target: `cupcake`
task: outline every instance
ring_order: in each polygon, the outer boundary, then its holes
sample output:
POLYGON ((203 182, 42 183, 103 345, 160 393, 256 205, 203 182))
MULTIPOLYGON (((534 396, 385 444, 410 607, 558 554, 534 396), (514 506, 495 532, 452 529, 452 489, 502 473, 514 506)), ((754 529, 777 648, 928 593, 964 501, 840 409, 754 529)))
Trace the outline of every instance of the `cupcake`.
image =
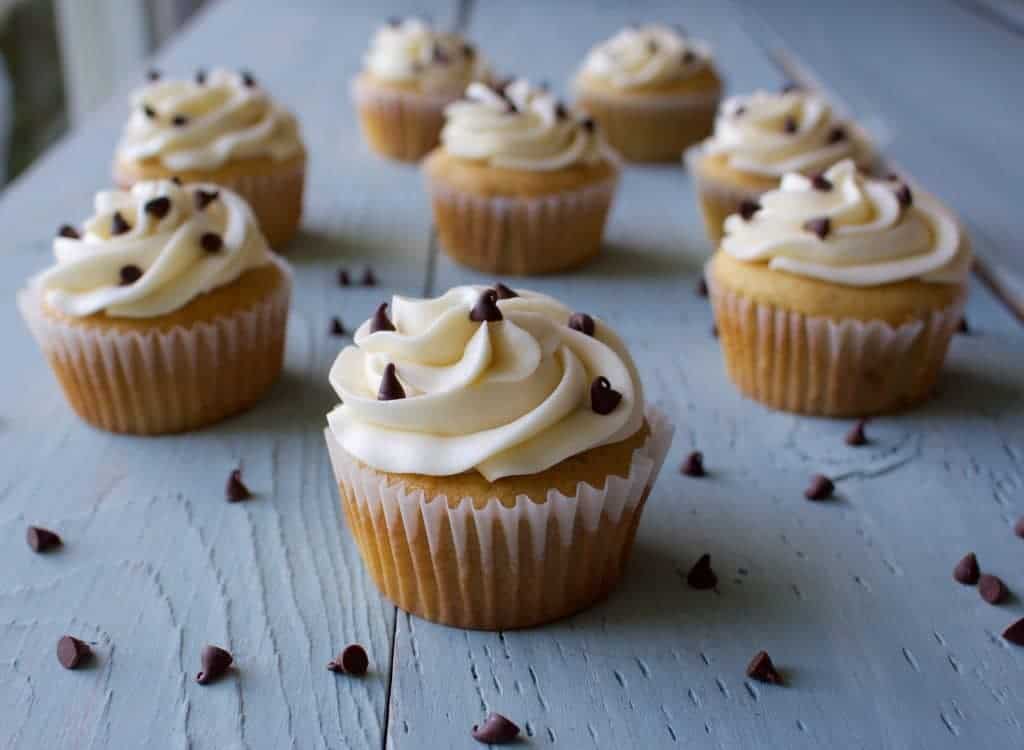
POLYGON ((383 156, 404 161, 417 161, 438 145, 446 106, 457 99, 471 82, 490 79, 488 67, 473 45, 457 34, 435 30, 427 22, 417 18, 391 20, 376 32, 364 61, 364 69, 353 82, 352 89, 364 137, 373 150, 383 156))
POLYGON ((964 305, 970 259, 969 243, 956 218, 937 199, 899 179, 874 179, 863 176, 851 160, 844 160, 814 179, 795 173, 784 176, 780 187, 763 195, 758 210, 728 217, 720 250, 713 257, 706 272, 728 375, 745 395, 779 410, 834 417, 865 416, 895 412, 924 401, 931 394, 964 305))
POLYGON ((794 171, 812 177, 847 157, 854 160, 862 167, 871 168, 873 161, 872 150, 865 135, 856 125, 838 119, 827 101, 813 92, 791 87, 780 93, 760 91, 748 96, 728 98, 723 104, 715 121, 714 132, 710 138, 687 152, 687 164, 694 177, 708 236, 715 248, 722 238, 722 224, 728 215, 751 210, 763 193, 778 188, 783 175, 794 171))
POLYGON ((646 500, 671 442, 672 428, 658 411, 645 405, 639 375, 622 341, 602 320, 571 310, 550 297, 497 284, 495 288, 463 285, 435 299, 394 298, 361 326, 331 368, 330 381, 343 403, 328 414, 325 434, 348 526, 377 587, 401 608, 426 619, 458 627, 493 630, 533 626, 575 613, 608 595, 622 576, 646 500))
POLYGON ((245 200, 221 186, 163 181, 140 182, 127 191, 100 192, 95 199, 95 214, 79 229, 65 225, 53 243, 57 264, 36 276, 18 296, 20 310, 53 369, 73 409, 88 423, 108 431, 141 434, 180 432, 204 426, 248 408, 265 393, 281 372, 291 279, 287 266, 272 254, 245 200))
POLYGON ((628 160, 640 162, 661 162, 678 160, 687 148, 710 135, 723 85, 712 64, 710 49, 705 43, 687 38, 678 28, 657 24, 629 27, 594 47, 587 55, 574 81, 578 104, 598 121, 612 147, 628 160))
POLYGON ((522 79, 493 88, 479 82, 469 85, 465 98, 447 107, 441 146, 425 160, 424 167, 440 244, 454 260, 482 271, 507 274, 537 274, 559 271, 580 265, 599 252, 606 219, 618 181, 618 168, 609 155, 593 119, 577 117, 545 89, 534 87, 522 79))
POLYGON ((269 243, 280 252, 297 232, 301 220, 306 154, 295 117, 274 103, 250 73, 221 70, 197 72, 193 80, 165 80, 153 71, 149 84, 132 95, 132 111, 117 150, 113 171, 116 184, 126 189, 138 182, 179 177, 182 181, 216 183, 241 195, 251 206, 269 243))

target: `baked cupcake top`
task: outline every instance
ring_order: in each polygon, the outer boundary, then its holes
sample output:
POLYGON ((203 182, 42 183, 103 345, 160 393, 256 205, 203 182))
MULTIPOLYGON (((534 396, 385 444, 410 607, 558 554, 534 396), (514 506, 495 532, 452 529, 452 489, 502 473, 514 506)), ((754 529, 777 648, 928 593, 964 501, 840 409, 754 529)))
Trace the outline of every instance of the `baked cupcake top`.
POLYGON ((447 477, 475 469, 489 481, 508 476, 535 474, 589 449, 627 439, 641 428, 645 414, 642 389, 634 364, 620 338, 602 321, 570 310, 552 298, 524 290, 513 291, 500 284, 493 288, 461 285, 434 299, 393 298, 389 320, 386 303, 355 332, 354 345, 342 350, 330 371, 330 382, 343 402, 328 415, 329 427, 340 445, 351 455, 376 470, 447 477))
POLYGON ((491 166, 510 169, 534 171, 554 171, 580 164, 595 164, 605 159, 605 150, 595 122, 590 118, 578 117, 545 88, 533 86, 525 79, 517 79, 506 85, 491 86, 478 82, 469 85, 464 98, 449 105, 445 110, 446 122, 441 134, 442 147, 450 154, 461 158, 484 161, 491 166))
POLYGON ((770 177, 780 177, 791 172, 810 174, 824 170, 841 159, 850 158, 860 161, 869 158, 871 150, 866 138, 854 124, 838 119, 827 101, 814 93, 801 89, 790 89, 779 93, 759 91, 747 96, 730 97, 723 102, 716 118, 712 136, 701 145, 705 153, 724 156, 729 166, 737 171, 770 177))
POLYGON ((233 160, 264 157, 276 160, 284 160, 302 153, 303 148, 297 122, 293 115, 274 103, 250 73, 218 69, 210 72, 200 71, 190 80, 161 78, 154 73, 149 84, 133 93, 131 114, 118 147, 118 158, 127 161, 155 160, 169 170, 214 170, 233 160))
POLYGON ((772 269, 844 285, 866 287, 913 279, 939 283, 960 283, 966 276, 969 260, 956 217, 934 197, 897 179, 872 179, 861 175, 852 160, 843 160, 821 175, 811 178, 795 173, 784 176, 780 188, 764 194, 757 204, 745 203, 741 213, 726 218, 721 250, 740 261, 766 263, 772 269))
POLYGON ((416 18, 399 19, 395 18, 376 31, 364 60, 365 69, 375 78, 384 82, 415 86, 417 90, 428 93, 460 94, 472 81, 488 79, 489 68, 473 45, 458 34, 436 30, 426 21, 416 18))
POLYGON ((271 262, 271 253, 246 202, 236 194, 214 184, 181 184, 170 180, 137 183, 130 191, 106 191, 96 194, 94 215, 85 221, 81 230, 64 225, 53 243, 57 264, 35 277, 32 284, 42 291, 45 304, 66 315, 79 318, 103 311, 111 317, 150 318, 178 310, 199 295, 234 281, 246 270, 271 262))
POLYGON ((579 80, 591 79, 621 90, 657 88, 690 78, 711 66, 711 49, 706 43, 688 38, 680 28, 662 24, 632 25, 592 48, 584 60, 578 76, 579 80))

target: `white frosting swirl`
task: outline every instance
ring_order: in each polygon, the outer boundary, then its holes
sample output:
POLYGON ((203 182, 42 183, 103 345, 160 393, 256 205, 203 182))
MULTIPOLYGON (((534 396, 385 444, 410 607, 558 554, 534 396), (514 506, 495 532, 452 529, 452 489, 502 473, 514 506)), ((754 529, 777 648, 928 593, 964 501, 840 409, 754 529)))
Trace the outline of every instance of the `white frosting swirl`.
POLYGON ((823 174, 828 185, 795 173, 784 176, 780 188, 762 195, 759 209, 748 220, 737 214, 727 218, 721 250, 742 261, 767 262, 772 269, 850 286, 873 286, 913 279, 942 283, 961 283, 967 274, 968 252, 963 248, 957 219, 934 197, 897 181, 864 178, 851 160, 844 160, 823 174), (822 238, 808 222, 829 221, 822 238))
POLYGON ((486 160, 491 166, 532 171, 554 171, 580 163, 593 164, 604 159, 604 149, 593 120, 576 118, 546 89, 531 86, 526 80, 518 79, 499 91, 477 81, 468 87, 465 99, 454 102, 446 110, 446 123, 441 134, 442 143, 448 153, 467 159, 486 160))
POLYGON ((394 19, 376 32, 364 60, 365 69, 378 79, 401 83, 415 83, 423 92, 460 94, 472 81, 489 79, 489 68, 474 47, 458 34, 436 30, 428 23, 418 18, 394 19))
POLYGON ((580 76, 605 82, 614 88, 627 89, 657 86, 687 79, 710 65, 711 49, 706 43, 688 38, 676 28, 660 24, 627 27, 591 49, 583 62, 580 76))
POLYGON ((729 166, 739 171, 771 177, 778 177, 791 172, 810 174, 821 171, 843 158, 866 159, 870 151, 866 136, 856 125, 838 119, 827 101, 812 92, 797 89, 782 93, 759 91, 747 96, 727 98, 722 104, 717 115, 713 135, 701 146, 707 154, 725 154, 729 166))
POLYGON ((637 432, 643 424, 643 395, 636 368, 619 337, 598 319, 593 337, 568 326, 571 311, 550 297, 518 289, 519 296, 497 301, 503 321, 474 323, 469 314, 486 287, 462 285, 435 299, 412 299, 395 296, 392 302, 392 320, 396 330, 371 333, 369 320, 355 334, 355 345, 342 350, 330 371, 330 382, 343 401, 327 417, 333 435, 347 452, 375 469, 388 472, 448 476, 475 469, 489 481, 508 476, 537 473, 591 448, 624 440, 637 432), (622 394, 621 402, 608 414, 599 414, 591 409, 590 387, 600 375, 622 394), (388 401, 376 399, 386 365, 393 364, 407 397, 388 401))
POLYGON ((182 307, 197 296, 234 281, 246 270, 271 262, 271 253, 246 202, 238 195, 214 184, 189 184, 183 187, 170 180, 137 183, 130 191, 107 191, 96 194, 94 215, 86 221, 81 239, 60 236, 53 242, 57 264, 34 278, 32 283, 42 290, 47 305, 71 317, 87 316, 104 310, 111 317, 148 318, 166 314, 182 307), (195 195, 200 192, 217 196, 200 210, 195 195), (139 279, 127 284, 122 268, 142 271, 139 279), (121 234, 111 234, 118 222, 115 213, 129 228, 121 234), (219 243, 203 236, 210 234, 220 239, 219 243))
POLYGON ((301 153, 303 148, 295 117, 274 103, 263 89, 247 74, 218 69, 192 80, 157 80, 135 92, 132 97, 133 108, 118 148, 119 158, 131 161, 155 159, 170 170, 205 170, 216 169, 232 159, 264 157, 283 160, 301 153))

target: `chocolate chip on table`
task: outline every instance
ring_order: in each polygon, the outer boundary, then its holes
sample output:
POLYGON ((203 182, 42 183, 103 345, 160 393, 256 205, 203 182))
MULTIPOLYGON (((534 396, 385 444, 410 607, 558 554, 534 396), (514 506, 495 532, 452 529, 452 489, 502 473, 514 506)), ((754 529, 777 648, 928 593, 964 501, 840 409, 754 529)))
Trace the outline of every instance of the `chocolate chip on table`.
POLYGON ((579 312, 575 312, 569 317, 568 326, 572 329, 593 337, 595 332, 596 326, 594 319, 588 314, 579 312))
POLYGON ((833 187, 833 183, 822 174, 817 174, 812 178, 811 182, 814 189, 824 192, 832 191, 833 187))
POLYGON ((797 122, 795 118, 790 116, 785 119, 783 126, 783 130, 788 134, 792 134, 797 132, 798 126, 797 122))
POLYGON ((365 270, 363 276, 361 282, 363 286, 374 286, 378 283, 376 277, 372 268, 368 266, 365 270))
POLYGON ((493 289, 485 289, 479 296, 469 314, 469 319, 474 322, 497 322, 503 320, 502 314, 497 304, 498 298, 497 292, 493 289))
POLYGON ((827 138, 827 144, 832 145, 844 141, 847 137, 847 133, 845 128, 841 126, 838 126, 831 129, 827 138))
POLYGON ((990 574, 982 574, 978 580, 978 588, 981 598, 990 604, 996 605, 1004 601, 1008 594, 1008 590, 1004 582, 997 576, 990 574))
POLYGON ((955 332, 962 334, 969 334, 970 332, 969 326, 966 317, 962 316, 958 322, 957 331, 955 332))
POLYGON ((501 282, 497 282, 493 287, 499 300, 515 298, 520 296, 513 290, 501 282))
POLYGON ((381 303, 378 307, 372 318, 369 330, 371 334, 380 331, 395 331, 396 329, 387 314, 388 303, 381 303))
POLYGON ((895 191, 896 197, 902 207, 907 208, 911 206, 913 202, 913 196, 910 188, 906 183, 902 183, 895 191))
POLYGON ((554 112, 557 119, 563 121, 569 118, 569 112, 567 107, 562 101, 558 101, 555 106, 554 112))
POLYGON ((172 125, 177 127, 181 127, 185 126, 188 122, 188 117, 181 114, 177 114, 172 117, 171 121, 172 125))
POLYGON ((377 400, 386 401, 404 399, 406 395, 404 389, 399 381, 397 377, 395 365, 390 362, 385 368, 379 387, 377 400))
POLYGON ((739 215, 746 221, 750 221, 761 208, 761 205, 756 201, 745 199, 739 204, 739 215))
POLYGON ((701 276, 698 281, 696 285, 695 290, 698 296, 703 297, 707 297, 709 291, 707 283, 705 278, 701 276))
POLYGON ((211 191, 207 191, 202 189, 197 189, 194 193, 194 206, 197 211, 203 211, 211 203, 219 197, 219 191, 215 190, 211 191))
POLYGON ((81 237, 79 232, 75 228, 68 224, 64 224, 59 227, 57 235, 62 238, 75 239, 80 239, 81 237))
POLYGON ((241 469, 234 469, 229 475, 225 489, 225 497, 230 502, 237 502, 246 500, 252 498, 252 493, 244 483, 241 478, 241 469))
POLYGON ((1024 516, 1023 516, 1017 520, 1014 526, 1014 532, 1017 537, 1024 538, 1024 516))
POLYGON ((203 648, 201 659, 202 670, 197 673, 196 680, 199 684, 205 685, 215 681, 227 673, 233 662, 232 654, 225 649, 212 645, 208 645, 203 648))
POLYGON ((711 567, 709 554, 703 554, 692 567, 687 576, 687 582, 690 587, 699 590, 706 590, 714 588, 717 584, 718 580, 716 575, 711 567))
POLYGON ((200 245, 205 252, 210 253, 215 253, 219 251, 223 248, 223 241, 220 235, 212 232, 204 232, 200 238, 200 245))
POLYGON ((845 437, 845 443, 850 446, 864 446, 868 441, 865 432, 865 427, 867 423, 868 419, 859 419, 848 432, 845 437))
POLYGON ((825 239, 831 231, 831 223, 829 217, 821 217, 812 219, 804 223, 803 228, 815 234, 821 239, 825 239))
POLYGON ((490 713, 482 724, 473 726, 471 732, 472 738, 483 744, 505 744, 515 741, 520 732, 519 727, 505 716, 497 713, 490 713))
POLYGON ((694 451, 688 454, 680 468, 680 472, 684 475, 690 477, 704 477, 706 474, 703 463, 703 454, 699 451, 694 451))
POLYGON ((120 278, 120 284, 123 286, 132 284, 142 277, 143 273, 142 269, 135 265, 130 264, 121 267, 119 274, 120 278))
POLYGON ((765 683, 779 685, 783 683, 782 677, 774 665, 769 655, 764 650, 760 650, 752 659, 747 666, 746 673, 749 678, 765 683))
POLYGON ((365 650, 360 644, 349 644, 332 660, 326 665, 330 671, 343 673, 355 676, 364 676, 368 670, 369 660, 365 650))
POLYGON ((338 285, 343 287, 351 285, 350 275, 346 269, 339 269, 337 273, 337 281, 338 285))
POLYGON ((147 118, 152 119, 156 118, 157 114, 155 110, 151 106, 147 104, 143 104, 142 109, 144 114, 147 118))
POLYGON ((116 236, 129 232, 131 227, 119 211, 115 211, 112 216, 111 223, 111 235, 116 236))
POLYGON ((1024 646, 1024 617, 1009 625, 1003 632, 1002 637, 1015 645, 1024 646))
POLYGON ((975 553, 971 552, 964 556, 956 565, 953 572, 953 578, 958 582, 965 585, 973 585, 977 583, 980 577, 980 568, 975 553))
POLYGON ((161 196, 147 201, 144 205, 144 211, 158 219, 164 218, 169 212, 171 208, 171 200, 165 196, 161 196))
POLYGON ((343 336, 346 334, 346 330, 341 320, 336 316, 331 319, 330 333, 334 336, 343 336))
POLYGON ((716 339, 719 337, 719 331, 716 323, 712 323, 710 330, 711 336, 716 339))
POLYGON ((827 499, 832 496, 834 489, 834 484, 831 479, 821 474, 817 474, 812 477, 810 483, 803 493, 806 499, 817 501, 827 499))
POLYGON ((244 70, 240 73, 243 85, 250 88, 255 87, 257 83, 255 78, 251 72, 244 70))
POLYGON ((195 80, 196 84, 201 85, 205 85, 207 77, 207 72, 203 69, 198 69, 195 74, 195 80))
POLYGON ((62 540, 58 534, 50 530, 41 527, 33 526, 29 526, 26 531, 26 542, 35 553, 42 553, 61 546, 62 540))
POLYGON ((64 635, 59 640, 57 646, 57 657, 60 664, 66 669, 73 670, 84 664, 91 657, 92 653, 91 649, 88 644, 81 640, 69 635, 64 635))
POLYGON ((592 382, 590 390, 591 403, 591 407, 594 412, 600 415, 606 415, 610 413, 617 407, 620 402, 622 397, 621 393, 611 388, 610 383, 607 378, 603 376, 599 376, 592 382))

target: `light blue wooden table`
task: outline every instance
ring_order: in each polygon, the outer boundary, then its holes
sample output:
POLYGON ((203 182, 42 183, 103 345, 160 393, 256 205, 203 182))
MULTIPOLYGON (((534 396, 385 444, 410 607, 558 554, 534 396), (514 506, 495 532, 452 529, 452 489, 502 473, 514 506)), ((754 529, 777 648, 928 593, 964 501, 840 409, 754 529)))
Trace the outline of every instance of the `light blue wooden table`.
MULTIPOLYGON (((635 555, 622 587, 608 602, 574 618, 530 632, 482 633, 446 629, 400 613, 374 591, 343 522, 320 432, 334 399, 325 375, 342 342, 326 333, 333 314, 353 327, 390 293, 429 294, 482 277, 454 266, 436 251, 426 199, 415 168, 379 161, 362 146, 347 89, 374 26, 385 16, 425 10, 421 2, 343 3, 332 0, 224 0, 199 16, 154 62, 179 74, 214 63, 247 67, 299 114, 311 152, 308 213, 293 252, 297 281, 285 377, 265 402, 245 416, 188 436, 141 440, 95 432, 73 417, 16 313, 13 294, 48 258, 53 227, 88 214, 93 190, 108 183, 109 159, 128 105, 120 95, 45 157, 0 199, 4 262, 0 335, 7 365, 0 369, 0 742, 4 748, 470 748, 469 727, 494 709, 522 724, 528 746, 572 748, 1012 748, 1024 746, 1024 650, 1004 643, 999 632, 1024 612, 1019 598, 995 608, 949 577, 956 559, 971 549, 1014 590, 1024 591, 1024 545, 1011 526, 1024 511, 1024 330, 986 286, 975 282, 968 308, 972 335, 956 337, 937 400, 917 412, 871 423, 871 446, 851 450, 841 439, 849 424, 773 413, 740 398, 725 380, 706 302, 692 292, 707 253, 688 177, 678 167, 628 169, 600 260, 579 274, 528 282, 606 318, 629 339, 651 395, 678 423, 677 439, 639 531, 635 555), (237 656, 237 675, 210 687, 195 685, 200 650, 208 642, 226 646, 237 656), (53 656, 55 641, 66 631, 97 641, 99 658, 91 669, 65 672, 53 656), (339 648, 355 640, 368 647, 372 672, 361 681, 333 675, 323 667, 339 648), (28 522, 56 528, 67 543, 56 555, 34 556, 21 540, 28 522), (744 665, 764 647, 789 678, 782 688, 747 681, 744 665), (684 572, 706 551, 721 579, 718 593, 690 590, 684 572), (838 478, 838 501, 808 504, 801 495, 810 475, 821 471, 838 478), (232 506, 223 500, 225 475, 240 462, 256 499, 232 506), (360 271, 369 262, 382 280, 380 288, 336 287, 338 267, 360 271), (683 478, 674 469, 694 447, 705 452, 710 478, 683 478)), ((1017 204, 1024 179, 1020 34, 973 3, 934 0, 926 14, 883 0, 864 0, 852 10, 765 9, 761 3, 477 2, 432 4, 435 23, 463 26, 502 69, 549 81, 560 90, 588 45, 634 19, 679 22, 714 44, 731 92, 778 85, 788 73, 812 78, 872 126, 893 157, 963 213, 989 273, 1009 295, 1024 269, 1024 215, 1017 204)))

